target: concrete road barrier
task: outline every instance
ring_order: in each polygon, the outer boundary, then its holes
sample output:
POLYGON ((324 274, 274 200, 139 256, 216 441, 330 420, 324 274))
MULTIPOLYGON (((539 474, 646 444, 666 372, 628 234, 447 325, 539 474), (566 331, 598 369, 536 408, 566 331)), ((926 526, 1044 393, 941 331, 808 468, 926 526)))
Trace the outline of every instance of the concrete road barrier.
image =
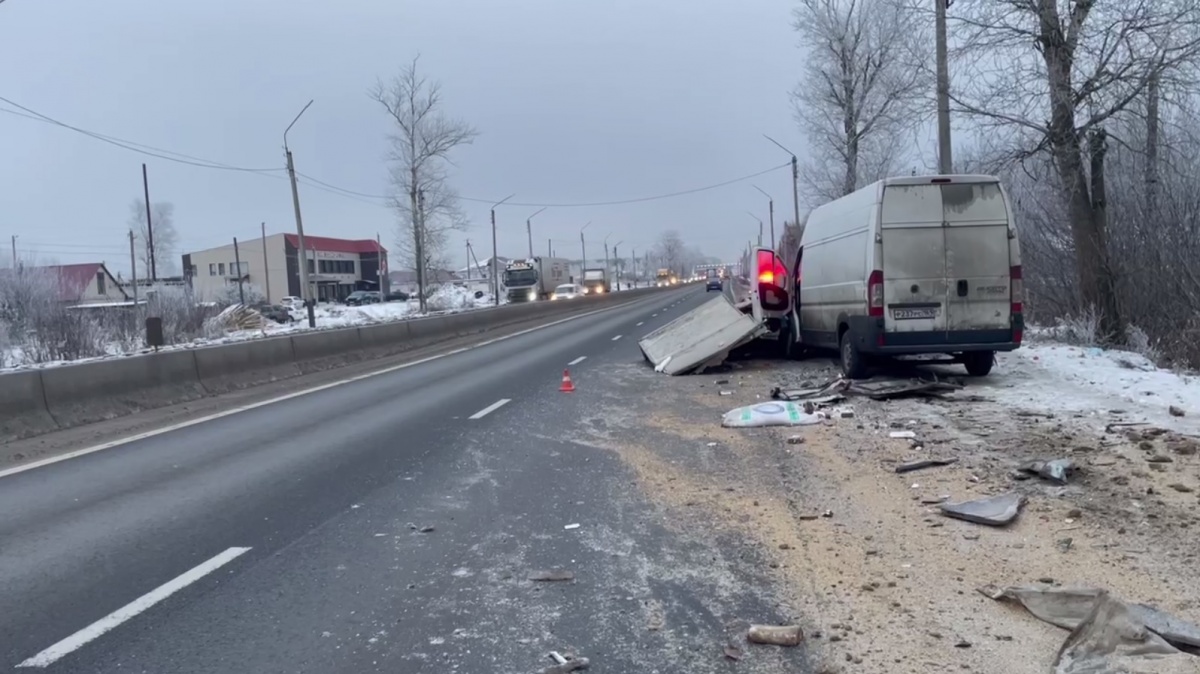
POLYGON ((296 363, 291 337, 272 337, 197 349, 193 352, 200 381, 207 392, 213 395, 264 384, 301 375, 296 363))
POLYGON ((13 439, 32 436, 56 430, 58 425, 46 406, 45 397, 40 370, 30 370, 5 375, 0 386, 0 443, 13 439))
POLYGON ((645 288, 609 295, 556 302, 534 302, 363 327, 301 333, 197 349, 184 349, 56 367, 0 374, 0 442, 6 442, 231 391, 334 368, 372 358, 379 358, 457 337, 477 334, 527 322, 531 327, 546 319, 593 311, 670 289, 645 288))
POLYGON ((296 362, 303 374, 332 369, 363 360, 364 355, 358 327, 296 334, 291 337, 296 362))
POLYGON ((60 427, 72 427, 201 398, 208 394, 199 381, 193 350, 174 350, 148 354, 44 369, 40 371, 48 410, 60 427))

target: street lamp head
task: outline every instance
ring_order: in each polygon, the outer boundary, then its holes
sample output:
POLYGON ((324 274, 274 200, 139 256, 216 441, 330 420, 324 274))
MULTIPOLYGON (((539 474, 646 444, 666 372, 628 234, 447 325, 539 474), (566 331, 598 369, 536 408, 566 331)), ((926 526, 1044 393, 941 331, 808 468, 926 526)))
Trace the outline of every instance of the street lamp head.
POLYGON ((589 220, 581 229, 581 232, 587 228, 591 223, 592 225, 592 221, 589 220))
POLYGON ((503 204, 515 196, 515 193, 509 195, 503 199, 493 205, 491 208, 493 210, 497 207, 503 204))
POLYGON ((792 158, 793 162, 796 161, 796 155, 790 150, 769 136, 762 134, 766 139, 777 146, 781 149, 788 153, 792 158))
POLYGON ((308 108, 313 103, 315 99, 313 99, 306 104, 287 127, 284 132, 283 137, 285 149, 287 148, 287 135, 290 130, 308 108))
POLYGON ((546 210, 547 210, 548 207, 543 207, 528 217, 527 220, 532 220, 533 217, 535 217, 542 212, 546 210))
POLYGON ((773 198, 770 194, 766 192, 756 185, 752 185, 752 187, 761 193, 765 196, 767 196, 769 200, 773 202, 773 198))

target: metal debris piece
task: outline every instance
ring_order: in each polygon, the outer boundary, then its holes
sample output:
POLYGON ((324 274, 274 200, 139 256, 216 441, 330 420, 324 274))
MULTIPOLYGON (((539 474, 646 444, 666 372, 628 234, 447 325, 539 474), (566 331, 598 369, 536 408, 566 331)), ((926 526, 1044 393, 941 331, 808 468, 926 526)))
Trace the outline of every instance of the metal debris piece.
POLYGON ((906 430, 904 431, 893 431, 889 433, 889 438, 896 439, 915 439, 916 437, 915 432, 906 430))
POLYGON ((1022 466, 1019 470, 1026 473, 1035 475, 1059 484, 1066 484, 1068 476, 1075 471, 1075 463, 1069 459, 1056 459, 1049 461, 1034 461, 1022 466))
POLYGON ((1016 519, 1024 502, 1024 497, 1014 492, 1010 492, 987 498, 952 504, 943 504, 939 506, 942 513, 947 516, 989 526, 1005 526, 1016 519))
POLYGON ((949 465, 956 463, 958 459, 953 457, 942 459, 926 459, 913 461, 897 465, 894 470, 897 474, 905 473, 932 467, 937 467, 949 465))
POLYGON ((580 527, 580 524, 576 523, 572 523, 570 524, 564 525, 564 529, 567 530, 571 530, 576 529, 580 527))
POLYGON ((782 626, 760 625, 751 625, 747 634, 747 639, 753 643, 791 647, 798 646, 803 640, 803 633, 800 627, 796 625, 782 626))
POLYGON ((569 581, 574 579, 574 573, 570 571, 557 569, 553 570, 538 570, 530 572, 526 578, 531 581, 543 581, 547 582, 564 581, 569 581))
POLYGON ((778 386, 771 391, 772 398, 787 400, 812 400, 832 398, 823 402, 832 402, 843 397, 853 395, 863 396, 875 400, 886 400, 913 396, 940 397, 964 388, 961 384, 938 380, 934 374, 933 379, 913 378, 873 379, 869 381, 856 381, 838 377, 817 388, 785 390, 778 386))
POLYGON ((802 436, 798 435, 794 435, 787 438, 787 444, 797 445, 804 444, 807 440, 802 436))
POLYGON ((539 670, 538 674, 566 674, 570 672, 586 669, 591 665, 587 658, 566 659, 557 652, 550 652, 551 659, 555 660, 556 664, 539 670))
POLYGON ((744 654, 741 648, 735 644, 729 643, 724 646, 724 654, 726 658, 736 661, 741 660, 744 654))

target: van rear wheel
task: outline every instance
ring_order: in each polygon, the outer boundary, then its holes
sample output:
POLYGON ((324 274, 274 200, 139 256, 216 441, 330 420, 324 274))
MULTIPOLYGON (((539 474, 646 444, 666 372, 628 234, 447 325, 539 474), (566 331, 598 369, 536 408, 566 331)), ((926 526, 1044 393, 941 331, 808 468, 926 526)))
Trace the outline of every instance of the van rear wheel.
POLYGON ((981 377, 989 374, 994 364, 994 351, 976 351, 962 354, 962 361, 969 375, 981 377))
POLYGON ((847 330, 841 336, 840 345, 841 365, 844 376, 850 379, 860 379, 865 378, 867 371, 866 363, 863 355, 854 342, 851 332, 847 330))

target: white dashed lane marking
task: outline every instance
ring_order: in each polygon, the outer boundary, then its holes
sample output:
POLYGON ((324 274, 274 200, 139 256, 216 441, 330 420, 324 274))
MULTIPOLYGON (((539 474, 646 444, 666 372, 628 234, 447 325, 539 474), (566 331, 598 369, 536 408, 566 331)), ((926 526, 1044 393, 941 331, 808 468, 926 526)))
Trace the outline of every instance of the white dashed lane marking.
POLYGON ((501 399, 470 416, 469 419, 473 420, 477 420, 482 418, 506 404, 512 401, 510 399, 501 399))
POLYGON ((581 356, 569 362, 568 361, 568 366, 578 365, 577 364, 583 361, 588 357, 585 356, 581 356))
POLYGON ((617 341, 621 339, 622 335, 618 335, 614 337, 613 337, 611 341, 617 341))

